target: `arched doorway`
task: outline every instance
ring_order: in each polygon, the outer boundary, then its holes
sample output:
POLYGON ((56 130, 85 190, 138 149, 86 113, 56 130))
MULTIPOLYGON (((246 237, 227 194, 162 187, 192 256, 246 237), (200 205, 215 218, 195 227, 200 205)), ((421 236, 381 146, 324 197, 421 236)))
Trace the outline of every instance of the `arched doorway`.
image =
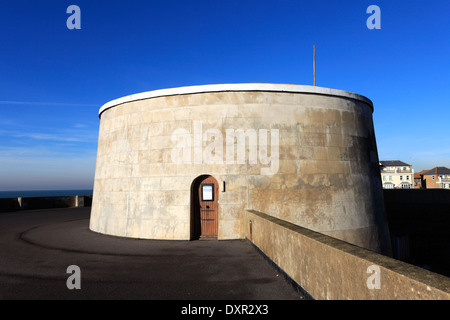
POLYGON ((218 234, 218 209, 219 187, 217 180, 213 177, 209 175, 202 175, 194 180, 191 187, 191 239, 210 238, 217 238, 218 234))

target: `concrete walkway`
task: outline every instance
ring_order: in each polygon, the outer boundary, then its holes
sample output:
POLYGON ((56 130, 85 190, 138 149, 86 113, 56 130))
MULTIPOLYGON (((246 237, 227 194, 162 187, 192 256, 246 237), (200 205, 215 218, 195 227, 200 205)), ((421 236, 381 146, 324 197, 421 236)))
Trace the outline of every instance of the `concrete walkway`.
POLYGON ((243 240, 223 241, 166 241, 127 239, 98 234, 88 230, 90 208, 71 208, 20 212, 0 214, 0 299, 100 299, 207 300, 299 300, 304 299, 256 251, 250 244, 243 240), (81 290, 68 290, 66 282, 71 275, 67 273, 67 268, 73 264, 81 269, 81 290))

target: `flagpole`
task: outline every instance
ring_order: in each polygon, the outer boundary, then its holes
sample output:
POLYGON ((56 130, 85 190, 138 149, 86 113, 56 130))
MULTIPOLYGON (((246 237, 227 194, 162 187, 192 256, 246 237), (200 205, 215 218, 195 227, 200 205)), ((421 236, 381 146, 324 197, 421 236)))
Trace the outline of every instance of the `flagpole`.
POLYGON ((315 59, 316 61, 315 54, 315 44, 313 47, 313 65, 314 81, 314 86, 316 86, 316 63, 315 59))

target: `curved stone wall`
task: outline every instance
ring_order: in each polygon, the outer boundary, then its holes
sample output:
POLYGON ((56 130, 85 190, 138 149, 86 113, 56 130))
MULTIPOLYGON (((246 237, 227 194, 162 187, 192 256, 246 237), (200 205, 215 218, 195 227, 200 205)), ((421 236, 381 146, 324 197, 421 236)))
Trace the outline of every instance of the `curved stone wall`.
POLYGON ((367 98, 345 91, 309 86, 274 84, 231 84, 188 87, 160 90, 139 94, 111 101, 100 109, 100 125, 97 160, 90 228, 101 233, 136 238, 190 240, 192 236, 191 186, 194 180, 201 175, 211 175, 219 182, 220 192, 218 239, 235 239, 244 237, 243 216, 245 209, 253 209, 360 246, 379 251, 387 244, 387 230, 385 226, 384 209, 372 115, 373 105, 367 98))

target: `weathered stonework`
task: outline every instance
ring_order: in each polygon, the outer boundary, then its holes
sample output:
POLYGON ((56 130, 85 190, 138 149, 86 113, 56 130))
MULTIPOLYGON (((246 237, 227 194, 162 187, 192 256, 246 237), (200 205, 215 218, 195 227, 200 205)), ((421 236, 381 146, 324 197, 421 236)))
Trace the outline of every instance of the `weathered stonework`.
POLYGON ((248 210, 245 215, 245 237, 261 251, 279 268, 313 298, 319 300, 450 300, 450 282, 449 278, 380 254, 355 246, 320 233, 312 231, 254 210, 248 210))
POLYGON ((385 221, 377 151, 372 117, 373 105, 367 98, 344 91, 309 86, 266 84, 238 84, 190 87, 161 90, 125 97, 106 104, 100 111, 100 125, 96 171, 90 229, 101 233, 134 238, 190 240, 191 236, 191 185, 196 178, 204 174, 215 176, 220 186, 219 223, 218 239, 235 239, 244 237, 243 215, 246 209, 254 209, 301 226, 377 251, 388 251, 388 236, 385 221), (245 163, 239 163, 239 146, 233 146, 236 154, 233 162, 227 161, 230 148, 226 139, 230 129, 254 130, 256 140, 245 140, 245 163), (174 157, 181 158, 185 150, 191 150, 189 161, 174 161, 174 157), (190 149, 177 149, 181 141, 191 141, 190 149), (266 148, 262 147, 262 138, 266 139, 266 148), (218 133, 224 138, 221 142, 217 140, 218 133), (215 161, 204 161, 209 156, 215 161), (277 153, 278 159, 269 159, 277 153))

